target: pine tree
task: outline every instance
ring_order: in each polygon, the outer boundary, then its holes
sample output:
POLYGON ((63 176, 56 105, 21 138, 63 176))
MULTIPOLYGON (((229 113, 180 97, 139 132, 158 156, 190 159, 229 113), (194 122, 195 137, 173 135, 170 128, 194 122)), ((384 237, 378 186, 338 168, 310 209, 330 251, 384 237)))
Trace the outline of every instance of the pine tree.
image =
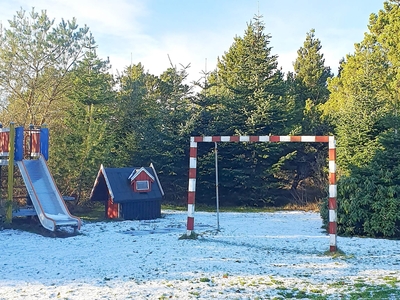
MULTIPOLYGON (((218 61, 217 70, 208 77, 208 88, 200 103, 202 110, 200 117, 201 124, 205 124, 203 117, 212 123, 212 127, 205 128, 210 135, 267 135, 271 134, 282 135, 290 132, 292 102, 286 96, 285 85, 282 72, 278 69, 277 56, 272 54, 270 43, 271 36, 265 33, 265 28, 261 16, 255 16, 254 20, 248 24, 243 37, 236 36, 231 47, 218 61)), ((286 157, 287 152, 284 146, 273 144, 243 144, 223 144, 219 145, 221 203, 243 205, 268 205, 278 201, 277 195, 282 194, 281 190, 275 189, 279 187, 277 175, 280 171, 282 157, 286 157)), ((198 184, 207 187, 212 187, 214 180, 213 158, 209 147, 203 151, 199 147, 199 173, 198 184), (201 169, 204 161, 204 171, 201 169)), ((198 188, 198 198, 203 199, 212 199, 214 191, 210 190, 209 194, 205 193, 205 188, 198 188)))

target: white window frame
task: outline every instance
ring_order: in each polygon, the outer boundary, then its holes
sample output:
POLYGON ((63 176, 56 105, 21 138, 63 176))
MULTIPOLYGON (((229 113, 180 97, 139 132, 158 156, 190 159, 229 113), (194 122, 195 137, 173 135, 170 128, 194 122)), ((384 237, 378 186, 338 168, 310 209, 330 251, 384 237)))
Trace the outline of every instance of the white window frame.
POLYGON ((148 191, 150 188, 150 184, 148 180, 137 180, 135 183, 136 190, 139 191, 148 191), (138 183, 142 184, 146 183, 146 188, 139 188, 138 183))

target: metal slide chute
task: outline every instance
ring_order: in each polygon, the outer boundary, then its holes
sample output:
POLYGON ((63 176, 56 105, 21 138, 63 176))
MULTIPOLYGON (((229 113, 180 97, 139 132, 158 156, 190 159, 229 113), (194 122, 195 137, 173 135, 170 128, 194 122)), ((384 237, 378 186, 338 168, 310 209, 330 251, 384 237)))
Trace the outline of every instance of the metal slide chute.
POLYGON ((79 230, 82 221, 77 217, 71 215, 57 187, 47 165, 46 161, 42 155, 40 155, 39 159, 16 161, 30 197, 39 219, 44 228, 53 231, 62 226, 71 226, 79 230))

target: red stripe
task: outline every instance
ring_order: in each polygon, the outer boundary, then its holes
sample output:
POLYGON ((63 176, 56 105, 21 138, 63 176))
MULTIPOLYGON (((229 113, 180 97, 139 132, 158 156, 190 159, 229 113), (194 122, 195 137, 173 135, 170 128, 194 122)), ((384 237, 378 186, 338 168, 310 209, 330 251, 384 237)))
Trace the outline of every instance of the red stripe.
POLYGON ((329 173, 329 184, 336 184, 336 173, 329 173))
POLYGON ((336 252, 337 251, 337 247, 335 246, 330 246, 330 252, 336 252))
POLYGON ((270 136, 270 142, 279 142, 280 140, 280 136, 270 136))
POLYGON ((187 230, 194 230, 194 218, 192 217, 188 217, 187 220, 187 230))
POLYGON ((301 136, 290 136, 290 141, 293 142, 301 142, 301 136))
POLYGON ((336 210, 337 208, 337 201, 336 197, 330 197, 328 201, 328 209, 332 210, 336 210))
POLYGON ((329 149, 329 160, 334 161, 336 160, 336 149, 329 149))
POLYGON ((250 136, 250 142, 258 142, 259 140, 259 136, 250 136))
POLYGON ((337 223, 335 222, 330 222, 329 225, 329 234, 336 234, 337 230, 337 223))
POLYGON ((329 142, 329 136, 315 136, 315 142, 329 142))
POLYGON ((240 136, 230 136, 230 142, 239 142, 240 140, 240 136))
POLYGON ((221 140, 221 136, 212 136, 212 141, 215 142, 220 142, 221 140))
POLYGON ((197 156, 197 147, 190 147, 190 157, 196 158, 197 156))
POLYGON ((188 204, 195 204, 195 192, 188 192, 188 204))
POLYGON ((195 138, 194 136, 194 141, 197 142, 203 142, 203 137, 201 136, 196 136, 195 138))
POLYGON ((189 171, 189 179, 195 179, 196 177, 196 168, 190 168, 189 171))

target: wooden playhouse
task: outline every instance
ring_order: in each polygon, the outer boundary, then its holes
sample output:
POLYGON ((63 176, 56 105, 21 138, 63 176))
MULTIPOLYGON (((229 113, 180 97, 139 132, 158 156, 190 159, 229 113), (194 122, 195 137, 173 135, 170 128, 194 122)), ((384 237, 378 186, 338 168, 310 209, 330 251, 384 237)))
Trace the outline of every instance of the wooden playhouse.
POLYGON ((161 217, 161 203, 164 193, 156 172, 152 164, 148 167, 135 167, 113 168, 105 168, 102 164, 97 176, 90 196, 90 200, 104 202, 105 206, 105 213, 107 218, 119 218, 127 220, 142 220, 155 219, 161 217))

